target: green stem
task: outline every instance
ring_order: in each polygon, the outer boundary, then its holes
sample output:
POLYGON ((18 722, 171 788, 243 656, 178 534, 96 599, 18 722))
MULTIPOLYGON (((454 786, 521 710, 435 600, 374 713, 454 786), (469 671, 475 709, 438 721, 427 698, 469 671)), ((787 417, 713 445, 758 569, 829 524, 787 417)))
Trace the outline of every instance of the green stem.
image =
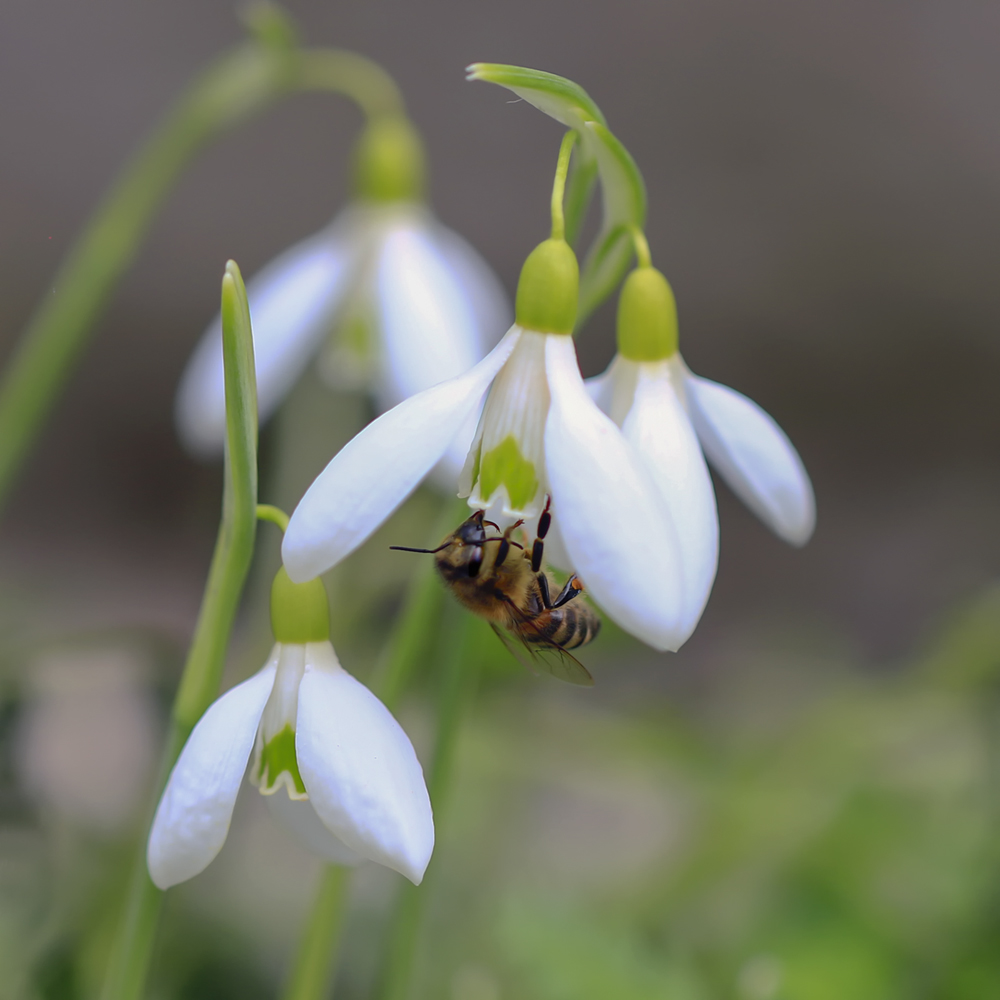
POLYGON ((638 267, 651 267, 651 255, 649 246, 645 234, 639 226, 635 225, 630 225, 629 230, 632 239, 638 267))
MULTIPOLYGON (((423 557, 409 585, 401 614, 397 618, 374 673, 372 687, 386 706, 392 711, 397 706, 414 672, 426 655, 439 624, 444 594, 443 588, 436 572, 433 558, 423 557)), ((428 539, 429 547, 433 547, 468 514, 468 508, 463 500, 444 504, 428 539)))
POLYGON ((551 200, 551 215, 552 221, 551 238, 557 240, 563 240, 565 235, 564 196, 571 155, 574 146, 577 138, 576 130, 570 130, 564 136, 561 143, 553 185, 551 200))
MULTIPOLYGON (((419 664, 425 659, 431 639, 439 626, 443 592, 434 570, 433 560, 425 559, 411 579, 403 610, 397 618, 374 675, 372 685, 390 710, 397 705, 419 664)), ((298 948, 284 1000, 321 1000, 328 995, 334 972, 334 960, 342 924, 342 907, 351 870, 330 866, 326 871, 298 948)), ((445 504, 431 534, 431 544, 436 544, 461 516, 458 504, 445 504)), ((262 517, 269 505, 258 505, 258 517, 262 517)), ((467 507, 462 501, 461 511, 467 507)))
POLYGON ((286 532, 289 521, 289 516, 280 508, 276 506, 268 504, 258 504, 256 508, 256 516, 258 520, 267 521, 276 525, 280 528, 282 532, 286 532))
MULTIPOLYGON (((157 789, 159 795, 193 727, 217 694, 227 646, 252 557, 255 537, 257 484, 257 411, 253 345, 245 289, 237 266, 230 260, 222 284, 222 316, 227 435, 222 520, 195 632, 175 701, 157 789)), ((161 910, 163 893, 151 882, 146 865, 145 842, 141 843, 134 862, 124 911, 114 942, 101 1000, 137 1000, 143 995, 161 910)))
POLYGON ((62 264, 47 295, 30 320, 0 379, 0 506, 4 503, 20 468, 86 343, 91 329, 141 245, 154 218, 185 167, 205 144, 289 93, 299 91, 329 91, 351 97, 369 117, 403 114, 403 101, 393 79, 374 63, 353 53, 336 50, 298 50, 250 41, 221 56, 186 91, 112 185, 62 264))
POLYGON ((283 994, 284 1000, 322 1000, 329 995, 345 908, 350 869, 329 864, 324 870, 317 895, 300 941, 289 979, 283 994))
MULTIPOLYGON (((473 698, 478 678, 476 659, 469 655, 475 620, 461 608, 449 607, 445 620, 445 633, 449 638, 440 685, 436 737, 428 784, 428 788, 438 829, 447 807, 455 755, 462 719, 473 698)), ((401 888, 390 929, 384 978, 378 995, 381 1000, 407 1000, 410 990, 420 930, 427 901, 428 879, 427 874, 420 888, 407 882, 401 888)), ((432 861, 428 874, 436 870, 432 861)))

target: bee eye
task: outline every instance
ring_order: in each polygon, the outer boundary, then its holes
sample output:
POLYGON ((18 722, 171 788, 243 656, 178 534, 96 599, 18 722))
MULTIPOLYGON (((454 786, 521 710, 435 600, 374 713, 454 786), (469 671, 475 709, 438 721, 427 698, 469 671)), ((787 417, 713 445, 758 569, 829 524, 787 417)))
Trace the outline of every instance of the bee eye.
POLYGON ((482 548, 477 546, 472 551, 468 563, 468 573, 469 577, 476 577, 481 569, 483 555, 482 548))

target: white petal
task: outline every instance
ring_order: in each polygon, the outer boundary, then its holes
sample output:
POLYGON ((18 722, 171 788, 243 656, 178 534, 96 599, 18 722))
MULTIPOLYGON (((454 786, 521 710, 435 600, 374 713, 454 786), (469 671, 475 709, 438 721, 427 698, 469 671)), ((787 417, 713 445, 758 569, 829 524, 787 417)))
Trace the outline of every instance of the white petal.
POLYGON ((486 354, 480 343, 474 314, 467 296, 433 241, 430 231, 416 224, 394 228, 386 236, 379 251, 375 280, 377 323, 381 339, 380 375, 375 391, 380 410, 386 410, 418 392, 466 372, 486 354))
POLYGON ((794 545, 802 545, 811 537, 815 524, 815 498, 810 480, 798 453, 776 422, 754 402, 728 387, 689 374, 685 385, 693 424, 707 456, 735 493, 780 537, 794 545))
POLYGON ((588 394, 603 413, 610 414, 611 400, 613 374, 615 363, 619 357, 617 354, 611 365, 600 375, 586 379, 584 383, 588 394))
POLYGON ((469 300, 475 320, 479 349, 484 354, 491 350, 514 321, 509 295, 490 266, 467 240, 443 224, 437 223, 434 227, 435 243, 469 300))
POLYGON ((446 496, 454 496, 463 471, 478 428, 482 407, 477 405, 470 413, 449 445, 441 459, 430 472, 428 482, 446 496))
POLYGON ((433 850, 434 834, 432 811, 421 768, 409 739, 383 704, 364 686, 339 667, 329 643, 315 643, 307 651, 307 671, 300 688, 296 752, 302 778, 315 811, 325 825, 353 851, 397 871, 419 885, 433 850))
POLYGON ((282 789, 274 794, 264 796, 268 809, 280 824, 290 831, 313 853, 331 863, 353 867, 366 859, 349 848, 324 825, 309 800, 292 800, 282 789))
POLYGON ((275 657, 256 675, 232 689, 211 705, 192 732, 173 769, 155 814, 147 849, 147 863, 152 881, 163 890, 202 872, 219 852, 227 836, 236 798, 254 742, 259 722, 274 681, 275 657))
POLYGON ((303 582, 329 569, 365 541, 406 498, 440 459, 479 403, 492 380, 516 344, 519 331, 514 327, 494 350, 470 371, 410 398, 376 419, 343 447, 311 485, 293 513, 283 541, 282 556, 289 575, 295 582, 303 582))
MULTIPOLYGON (((247 291, 252 319, 260 422, 265 422, 297 380, 328 332, 350 277, 353 254, 349 241, 355 222, 352 216, 318 233, 281 254, 248 282, 247 291)), ((216 317, 199 342, 182 377, 175 404, 175 419, 181 441, 190 452, 205 456, 222 455, 225 432, 225 410, 220 317, 216 317)))
POLYGON ((546 361, 552 402, 546 428, 546 464, 554 508, 569 557, 591 595, 618 624, 656 649, 676 649, 683 641, 683 601, 678 544, 651 479, 615 424, 595 406, 582 383, 571 337, 550 336, 546 361))
MULTIPOLYGON (((636 367, 633 402, 622 426, 623 435, 636 449, 659 490, 675 529, 680 551, 684 597, 683 630, 689 635, 694 630, 707 602, 714 581, 718 560, 719 528, 714 492, 703 454, 684 405, 671 378, 670 362, 638 363, 622 358, 619 364, 636 367)), ((684 385, 680 373, 679 384, 684 385)))

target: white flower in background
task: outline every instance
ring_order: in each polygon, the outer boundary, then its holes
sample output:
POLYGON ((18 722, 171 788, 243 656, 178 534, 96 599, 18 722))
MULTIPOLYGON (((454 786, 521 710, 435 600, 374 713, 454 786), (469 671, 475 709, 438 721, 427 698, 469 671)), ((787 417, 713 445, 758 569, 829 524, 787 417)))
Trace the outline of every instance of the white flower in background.
POLYGON ((136 808, 141 807, 155 762, 160 726, 159 714, 151 690, 149 665, 140 650, 123 646, 78 647, 66 646, 44 652, 26 673, 23 708, 15 732, 13 763, 26 792, 45 808, 65 820, 101 834, 117 834, 134 819, 136 808))
POLYGON ((296 586, 281 570, 272 591, 272 616, 277 642, 265 667, 212 704, 193 730, 172 771, 154 818, 146 858, 153 883, 164 889, 197 875, 217 856, 227 836, 236 798, 251 756, 250 780, 256 785, 279 820, 292 829, 309 848, 332 863, 355 864, 368 858, 395 870, 419 885, 434 847, 433 819, 422 771, 409 739, 380 700, 342 668, 328 639, 328 614, 325 590, 319 580, 296 586))
POLYGON ((572 336, 576 310, 578 276, 576 259, 565 242, 550 239, 531 252, 518 286, 516 323, 490 355, 463 375, 411 397, 370 424, 335 456, 294 510, 283 544, 283 560, 292 580, 307 580, 333 566, 359 545, 398 507, 436 462, 491 389, 463 475, 463 490, 476 508, 501 506, 505 515, 527 519, 540 514, 547 493, 567 556, 592 596, 616 622, 657 649, 675 649, 685 639, 678 539, 651 477, 617 427, 590 399, 578 368, 572 336))
POLYGON ((713 489, 702 451, 741 499, 779 536, 794 545, 804 545, 815 526, 815 501, 811 483, 797 452, 772 418, 750 400, 735 391, 691 374, 678 352, 676 306, 670 286, 660 272, 646 265, 633 271, 623 286, 618 311, 618 353, 606 373, 587 382, 589 391, 602 410, 608 413, 637 451, 660 491, 680 541, 685 598, 684 619, 689 632, 693 630, 707 601, 717 569, 719 528, 713 489))
MULTIPOLYGON (((253 324, 260 421, 264 422, 277 408, 314 357, 322 377, 336 389, 369 387, 381 412, 417 392, 462 373, 484 357, 510 323, 510 308, 505 291, 487 264, 464 239, 437 221, 419 198, 422 180, 420 143, 411 126, 396 118, 374 122, 363 134, 357 154, 357 199, 323 230, 285 251, 246 283, 253 324)), ((216 317, 194 352, 179 386, 175 414, 179 435, 187 450, 202 456, 222 455, 225 420, 220 318, 216 317)), ((472 422, 450 458, 451 471, 461 467, 473 430, 472 422)))

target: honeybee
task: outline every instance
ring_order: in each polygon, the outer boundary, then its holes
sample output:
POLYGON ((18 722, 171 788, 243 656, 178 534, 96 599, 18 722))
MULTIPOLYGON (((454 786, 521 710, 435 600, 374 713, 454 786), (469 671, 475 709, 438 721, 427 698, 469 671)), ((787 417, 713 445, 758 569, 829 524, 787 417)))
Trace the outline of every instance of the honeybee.
POLYGON ((504 632, 517 639, 540 665, 558 679, 581 685, 593 685, 591 673, 568 651, 584 645, 596 638, 602 621, 584 601, 574 601, 583 591, 583 584, 574 573, 562 588, 541 568, 545 537, 551 524, 548 499, 530 550, 510 536, 524 523, 520 520, 503 531, 477 510, 435 549, 390 546, 394 550, 434 554, 437 571, 461 603, 473 613, 487 620, 508 649, 517 656, 504 632), (486 527, 494 528, 499 534, 488 537, 486 527))

